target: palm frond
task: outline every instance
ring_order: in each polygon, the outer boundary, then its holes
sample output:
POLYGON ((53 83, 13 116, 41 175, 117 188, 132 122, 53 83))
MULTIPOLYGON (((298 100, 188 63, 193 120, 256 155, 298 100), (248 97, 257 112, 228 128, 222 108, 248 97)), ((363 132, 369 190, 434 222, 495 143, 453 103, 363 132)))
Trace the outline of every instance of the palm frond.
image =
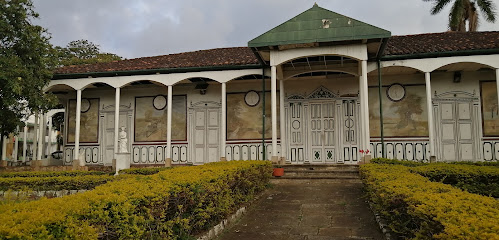
POLYGON ((492 0, 476 0, 476 2, 481 11, 485 16, 486 21, 491 22, 495 22, 496 18, 495 19, 496 12, 496 8, 492 0))
POLYGON ((453 0, 422 0, 425 1, 433 1, 435 2, 431 10, 431 14, 433 15, 437 14, 448 4, 453 0))

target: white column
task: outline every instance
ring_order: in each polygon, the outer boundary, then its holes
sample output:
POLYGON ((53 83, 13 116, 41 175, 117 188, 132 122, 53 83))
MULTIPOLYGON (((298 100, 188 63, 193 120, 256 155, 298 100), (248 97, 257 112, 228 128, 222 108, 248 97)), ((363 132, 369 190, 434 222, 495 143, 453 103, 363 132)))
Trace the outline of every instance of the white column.
MULTIPOLYGON (((359 75, 359 98, 358 100, 360 104, 360 108, 359 125, 358 123, 359 128, 358 131, 360 132, 359 149, 360 150, 365 150, 365 126, 364 122, 365 116, 364 118, 365 113, 364 108, 364 89, 362 73, 362 64, 363 63, 359 62, 359 67, 358 71, 359 75)), ((364 154, 360 154, 361 158, 364 154)))
MULTIPOLYGON (((120 100, 120 89, 119 87, 115 89, 115 107, 114 126, 114 159, 118 158, 116 156, 117 152, 118 154, 118 150, 119 126, 119 120, 120 100)), ((127 131, 130 131, 130 129, 127 129, 127 131)))
POLYGON ((222 101, 221 112, 221 129, 220 127, 221 135, 220 133, 221 139, 220 143, 221 142, 220 146, 221 150, 220 152, 221 156, 221 160, 225 160, 226 158, 226 84, 224 81, 221 85, 221 97, 222 101))
POLYGON ((76 113, 75 126, 75 144, 73 160, 78 160, 80 161, 79 165, 84 165, 84 159, 79 159, 79 151, 80 143, 79 145, 80 131, 80 126, 81 106, 81 98, 82 90, 78 88, 77 93, 76 113))
POLYGON ((47 114, 46 112, 43 116, 42 121, 43 125, 41 125, 43 130, 41 142, 41 159, 44 158, 47 153, 47 141, 46 137, 47 133, 47 114))
POLYGON ((276 66, 271 66, 271 105, 272 133, 272 161, 275 162, 278 160, 277 157, 277 108, 276 104, 277 100, 276 91, 276 66))
POLYGON ((16 129, 17 135, 15 135, 15 139, 13 153, 13 159, 16 163, 18 161, 18 157, 19 155, 18 151, 19 141, 19 126, 17 126, 16 129))
POLYGON ((44 122, 44 114, 42 113, 39 118, 39 129, 38 144, 37 149, 36 160, 40 160, 42 159, 43 147, 44 130, 46 126, 44 122))
POLYGON ((25 125, 23 131, 23 155, 22 153, 23 158, 23 162, 26 162, 27 161, 26 156, 27 158, 26 150, 27 152, 27 133, 28 129, 27 122, 25 122, 25 125))
POLYGON ((0 160, 6 160, 6 144, 7 138, 6 136, 2 136, 3 140, 2 138, 3 142, 2 140, 2 159, 0 160))
POLYGON ((284 103, 285 99, 284 80, 280 80, 280 89, 279 87, 280 93, 280 131, 281 147, 281 151, 282 163, 285 163, 287 146, 286 136, 285 121, 285 107, 284 103))
POLYGON ((38 147, 38 133, 39 115, 37 111, 35 114, 34 131, 32 143, 32 153, 31 160, 39 160, 37 159, 38 147))
POLYGON ((167 161, 171 161, 171 155, 172 149, 171 145, 172 127, 171 128, 172 120, 172 85, 170 85, 168 86, 167 105, 167 148, 166 155, 167 161))
POLYGON ((52 152, 52 146, 53 128, 53 115, 49 116, 48 117, 48 138, 47 151, 47 155, 50 155, 52 152))
POLYGON ((435 151, 434 130, 434 122, 432 106, 431 83, 431 77, 430 72, 425 72, 425 76, 426 94, 427 109, 428 121, 429 139, 430 153, 430 157, 435 155, 435 151))
MULTIPOLYGON (((364 151, 370 148, 370 138, 369 119, 369 115, 368 94, 368 87, 367 66, 367 61, 363 59, 362 64, 362 78, 364 93, 364 95, 362 99, 364 104, 364 126, 365 132, 365 147, 364 151)), ((372 154, 367 154, 370 155, 372 154)))

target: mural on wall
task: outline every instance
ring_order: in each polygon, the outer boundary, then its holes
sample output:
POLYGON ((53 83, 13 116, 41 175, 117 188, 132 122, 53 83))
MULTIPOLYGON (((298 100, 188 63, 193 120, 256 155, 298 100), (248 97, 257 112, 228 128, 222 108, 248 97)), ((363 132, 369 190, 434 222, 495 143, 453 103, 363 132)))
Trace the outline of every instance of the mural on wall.
MULTIPOLYGON (((425 85, 405 85, 401 96, 398 92, 392 95, 392 99, 389 98, 387 90, 388 86, 382 88, 382 89, 384 132, 384 137, 421 137, 428 136, 428 127, 425 85)), ((369 111, 370 133, 371 137, 380 137, 379 93, 377 87, 370 87, 368 92, 369 96, 369 111)))
MULTIPOLYGON (((135 97, 135 142, 163 142, 167 140, 167 109, 166 96, 161 96, 157 99, 155 95, 148 97, 135 97)), ((181 96, 172 96, 173 105, 172 106, 172 140, 187 140, 187 127, 186 102, 187 100, 185 95, 181 96)))
MULTIPOLYGON (((262 138, 262 116, 263 100, 261 96, 261 90, 258 94, 259 101, 254 101, 254 96, 246 96, 246 93, 227 93, 227 140, 253 140, 262 138)), ((271 102, 271 93, 266 91, 265 112, 266 117, 265 122, 265 138, 270 139, 272 136, 271 102)), ((279 98, 277 98, 277 122, 279 127, 279 98)), ((277 130, 278 138, 280 135, 280 131, 278 126, 277 130)), ((252 95, 255 93, 251 90, 252 95)))
MULTIPOLYGON (((99 114, 99 99, 88 99, 84 98, 81 103, 80 126, 80 143, 98 143, 99 114)), ((69 100, 68 121, 68 133, 67 135, 68 143, 74 143, 75 141, 76 112, 76 100, 69 100)))
POLYGON ((481 82, 481 94, 482 108, 483 130, 483 136, 499 136, 499 112, 497 96, 496 83, 492 81, 490 82, 481 82))

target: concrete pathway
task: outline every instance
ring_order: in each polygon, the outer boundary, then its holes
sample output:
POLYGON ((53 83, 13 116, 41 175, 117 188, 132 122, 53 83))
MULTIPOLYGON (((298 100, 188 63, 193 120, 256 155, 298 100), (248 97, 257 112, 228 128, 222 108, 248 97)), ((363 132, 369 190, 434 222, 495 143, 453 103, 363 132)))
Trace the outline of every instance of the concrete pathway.
POLYGON ((248 211, 234 227, 228 229, 217 239, 222 240, 261 240, 270 239, 274 240, 281 239, 319 240, 332 239, 384 239, 371 211, 363 199, 362 184, 357 180, 352 181, 344 180, 281 180, 263 194, 261 198, 254 202, 248 211))

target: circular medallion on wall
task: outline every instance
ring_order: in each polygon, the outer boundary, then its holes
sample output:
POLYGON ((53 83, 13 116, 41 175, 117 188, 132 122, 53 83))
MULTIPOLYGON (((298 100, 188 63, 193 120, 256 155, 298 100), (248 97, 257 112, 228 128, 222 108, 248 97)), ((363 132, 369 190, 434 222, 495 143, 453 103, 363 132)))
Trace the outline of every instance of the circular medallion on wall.
POLYGON ((154 97, 153 101, 153 105, 155 109, 159 110, 163 110, 167 105, 167 101, 166 97, 162 95, 157 95, 159 96, 154 97))
POLYGON ((81 113, 85 113, 86 112, 90 109, 91 105, 90 101, 88 100, 90 99, 83 98, 81 101, 81 109, 80 107, 81 113))
POLYGON ((405 98, 406 92, 405 87, 402 85, 398 83, 397 83, 390 85, 387 90, 387 96, 391 101, 396 102, 400 101, 405 98))
POLYGON ((251 90, 246 93, 244 98, 245 102, 248 106, 253 107, 257 105, 258 105, 259 101, 260 101, 260 97, 259 93, 253 90, 251 90))

